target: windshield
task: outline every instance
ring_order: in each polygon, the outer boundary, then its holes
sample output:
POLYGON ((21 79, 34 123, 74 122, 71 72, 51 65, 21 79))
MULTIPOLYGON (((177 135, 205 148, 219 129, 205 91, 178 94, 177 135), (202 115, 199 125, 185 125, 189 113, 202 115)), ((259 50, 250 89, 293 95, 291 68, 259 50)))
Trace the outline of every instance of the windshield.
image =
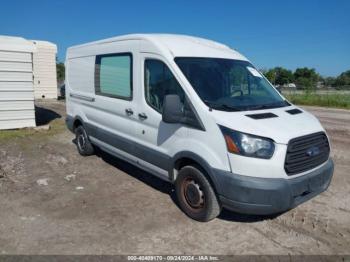
POLYGON ((219 110, 231 111, 255 110, 281 107, 289 105, 268 82, 249 62, 237 60, 216 58, 202 58, 176 57, 175 61, 201 99, 211 108, 219 110))

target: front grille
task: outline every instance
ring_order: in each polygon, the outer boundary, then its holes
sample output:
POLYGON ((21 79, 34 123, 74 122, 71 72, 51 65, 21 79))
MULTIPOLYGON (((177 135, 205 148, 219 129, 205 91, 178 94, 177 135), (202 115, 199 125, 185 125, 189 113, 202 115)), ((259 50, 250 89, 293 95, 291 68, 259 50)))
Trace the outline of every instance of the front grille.
POLYGON ((288 175, 292 175, 306 171, 316 167, 324 162, 328 159, 330 151, 329 143, 327 137, 323 131, 316 133, 300 137, 290 140, 288 144, 286 157, 284 166, 285 170, 288 175))

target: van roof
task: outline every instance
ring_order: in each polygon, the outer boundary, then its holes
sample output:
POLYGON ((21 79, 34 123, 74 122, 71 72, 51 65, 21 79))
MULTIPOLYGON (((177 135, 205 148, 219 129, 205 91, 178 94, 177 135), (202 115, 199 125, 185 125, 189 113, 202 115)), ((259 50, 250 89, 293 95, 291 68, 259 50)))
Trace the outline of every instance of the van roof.
POLYGON ((228 58, 242 60, 247 60, 245 57, 235 50, 221 43, 206 39, 192 36, 185 35, 169 34, 131 34, 127 35, 123 35, 92 42, 80 45, 73 46, 68 49, 68 53, 73 52, 78 49, 84 49, 84 47, 89 47, 102 44, 120 41, 133 40, 145 40, 150 42, 155 45, 160 52, 169 52, 174 57, 180 56, 193 57, 211 57, 228 58))

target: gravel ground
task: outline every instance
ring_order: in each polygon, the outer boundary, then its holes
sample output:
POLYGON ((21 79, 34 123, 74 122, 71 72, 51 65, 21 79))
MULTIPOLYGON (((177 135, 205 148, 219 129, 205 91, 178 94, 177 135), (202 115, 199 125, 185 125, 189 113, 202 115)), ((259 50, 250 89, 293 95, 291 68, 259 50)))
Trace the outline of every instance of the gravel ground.
POLYGON ((173 188, 168 184, 124 162, 100 152, 98 156, 80 157, 72 141, 74 136, 64 128, 64 102, 40 102, 38 110, 39 117, 43 124, 50 122, 53 128, 48 131, 39 131, 29 136, 9 137, 0 141, 0 253, 7 254, 214 254, 350 254, 350 112, 346 110, 307 108, 319 118, 331 137, 332 153, 336 166, 333 181, 328 191, 292 210, 277 217, 246 216, 225 211, 216 219, 208 223, 195 222, 184 215, 175 203, 173 188), (43 116, 49 116, 46 120, 43 116))

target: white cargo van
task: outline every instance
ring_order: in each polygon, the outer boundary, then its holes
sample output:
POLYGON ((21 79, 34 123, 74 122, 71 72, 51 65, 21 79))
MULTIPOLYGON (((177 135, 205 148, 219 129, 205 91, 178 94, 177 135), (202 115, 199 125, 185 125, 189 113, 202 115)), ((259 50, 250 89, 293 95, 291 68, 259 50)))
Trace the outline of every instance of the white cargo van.
POLYGON ((67 127, 76 134, 77 149, 81 155, 91 155, 96 147, 127 161, 175 185, 179 205, 188 216, 199 221, 207 221, 216 217, 223 207, 238 212, 252 214, 273 214, 288 210, 326 190, 330 183, 333 173, 333 163, 330 157, 330 145, 324 129, 314 116, 288 102, 244 56, 222 44, 199 38, 179 35, 137 34, 117 37, 72 47, 67 50, 66 69, 67 127))

